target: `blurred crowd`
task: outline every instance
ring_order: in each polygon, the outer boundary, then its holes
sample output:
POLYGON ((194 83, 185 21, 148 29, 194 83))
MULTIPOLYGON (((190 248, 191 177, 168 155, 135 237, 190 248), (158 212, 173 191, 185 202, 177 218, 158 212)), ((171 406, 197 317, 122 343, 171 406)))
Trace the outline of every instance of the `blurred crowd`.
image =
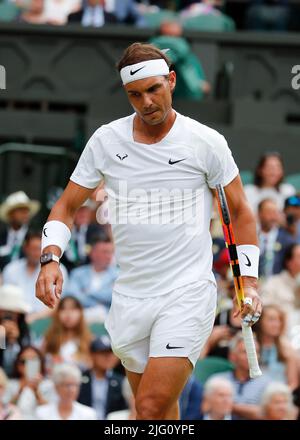
MULTIPOLYGON (((107 216, 107 198, 102 188, 76 212, 71 239, 61 264, 64 280, 62 300, 54 311, 48 309, 35 298, 35 283, 38 275, 41 240, 41 232, 31 227, 41 205, 22 191, 9 194, 0 206, 0 419, 58 419, 62 420, 99 419, 135 419, 134 400, 122 366, 113 352, 103 325, 111 304, 113 285, 118 273, 110 225, 103 221, 107 216)), ((249 377, 247 357, 240 329, 240 319, 233 315, 234 286, 221 226, 216 208, 212 217, 211 230, 213 241, 213 268, 218 286, 218 302, 214 328, 195 369, 181 396, 180 403, 182 419, 230 420, 241 419, 293 420, 298 418, 300 397, 300 196, 291 184, 286 183, 282 157, 273 151, 262 156, 253 173, 253 183, 244 186, 248 201, 256 215, 260 251, 259 288, 264 307, 260 321, 254 326, 257 352, 264 375, 253 380, 249 377)))
MULTIPOLYGON (((84 26, 100 27, 111 24, 122 24, 143 27, 158 28, 162 21, 168 19, 174 19, 181 23, 185 29, 211 31, 233 31, 236 27, 234 19, 227 13, 225 0, 96 0, 0 0, 0 21, 10 21, 35 24, 61 25, 78 24, 84 26)), ((248 0, 243 20, 243 28, 250 30, 270 30, 283 31, 288 30, 292 13, 288 0, 248 0)))

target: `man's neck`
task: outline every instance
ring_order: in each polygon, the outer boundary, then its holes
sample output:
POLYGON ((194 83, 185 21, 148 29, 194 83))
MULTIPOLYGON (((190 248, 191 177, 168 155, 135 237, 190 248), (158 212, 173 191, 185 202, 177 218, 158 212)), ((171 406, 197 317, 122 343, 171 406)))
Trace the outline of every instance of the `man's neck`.
POLYGON ((240 382, 247 382, 249 379, 249 373, 247 369, 247 371, 242 369, 237 369, 234 371, 234 375, 236 379, 240 382))
POLYGON ((165 119, 162 123, 155 125, 150 125, 145 122, 136 114, 134 121, 133 128, 135 137, 139 138, 141 134, 144 139, 154 142, 158 142, 169 132, 173 125, 175 121, 176 117, 176 112, 171 108, 165 119))
POLYGON ((97 378, 95 379, 104 379, 106 376, 106 371, 102 369, 96 369, 94 368, 93 372, 95 377, 97 378))

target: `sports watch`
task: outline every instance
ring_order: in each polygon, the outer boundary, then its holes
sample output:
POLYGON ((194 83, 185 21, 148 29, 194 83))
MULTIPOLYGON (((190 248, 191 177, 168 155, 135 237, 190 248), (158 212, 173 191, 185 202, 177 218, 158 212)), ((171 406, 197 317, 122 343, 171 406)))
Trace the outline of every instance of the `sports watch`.
POLYGON ((45 253, 40 256, 40 263, 42 266, 51 262, 54 261, 58 263, 60 262, 60 261, 59 257, 52 253, 45 253))

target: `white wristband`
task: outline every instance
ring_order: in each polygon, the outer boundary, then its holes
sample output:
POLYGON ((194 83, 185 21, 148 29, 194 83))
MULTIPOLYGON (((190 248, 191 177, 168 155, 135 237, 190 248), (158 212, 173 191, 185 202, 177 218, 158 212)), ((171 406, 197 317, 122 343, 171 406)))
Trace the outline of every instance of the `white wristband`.
POLYGON ((61 257, 64 252, 66 248, 71 237, 71 230, 62 222, 53 220, 46 223, 43 228, 42 237, 42 241, 41 245, 42 251, 48 246, 53 245, 59 247, 61 251, 61 257))
POLYGON ((239 245, 237 247, 238 261, 239 259, 240 272, 242 276, 248 276, 258 278, 258 273, 259 257, 260 251, 258 247, 254 245, 239 245))

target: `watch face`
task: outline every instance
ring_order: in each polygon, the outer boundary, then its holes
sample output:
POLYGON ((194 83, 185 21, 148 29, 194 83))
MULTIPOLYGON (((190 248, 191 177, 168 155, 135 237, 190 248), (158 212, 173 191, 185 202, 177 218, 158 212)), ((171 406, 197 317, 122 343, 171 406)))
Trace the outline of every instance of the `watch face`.
POLYGON ((50 261, 51 261, 52 258, 51 253, 47 253, 42 255, 41 254, 40 260, 41 264, 44 264, 50 261))

